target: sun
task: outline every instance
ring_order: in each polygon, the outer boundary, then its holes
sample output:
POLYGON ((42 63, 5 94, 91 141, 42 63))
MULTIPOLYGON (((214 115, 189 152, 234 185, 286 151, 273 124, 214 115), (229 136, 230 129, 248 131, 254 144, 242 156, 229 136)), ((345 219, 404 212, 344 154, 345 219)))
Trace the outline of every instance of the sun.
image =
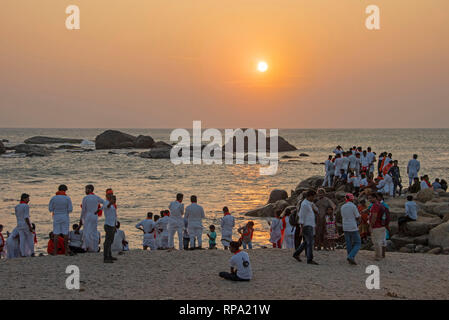
POLYGON ((260 72, 266 72, 268 69, 268 64, 264 61, 260 61, 257 66, 257 70, 260 72))

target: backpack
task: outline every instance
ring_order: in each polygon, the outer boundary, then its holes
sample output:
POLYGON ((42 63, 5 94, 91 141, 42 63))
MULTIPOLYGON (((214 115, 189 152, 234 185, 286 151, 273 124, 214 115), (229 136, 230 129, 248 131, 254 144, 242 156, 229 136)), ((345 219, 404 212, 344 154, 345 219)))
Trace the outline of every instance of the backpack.
POLYGON ((293 227, 297 226, 298 224, 298 216, 297 211, 295 208, 294 211, 290 214, 288 218, 289 224, 293 227))
POLYGON ((380 213, 378 216, 378 220, 380 221, 382 226, 388 226, 391 220, 390 213, 389 209, 381 203, 380 204, 380 209, 381 207, 380 213))

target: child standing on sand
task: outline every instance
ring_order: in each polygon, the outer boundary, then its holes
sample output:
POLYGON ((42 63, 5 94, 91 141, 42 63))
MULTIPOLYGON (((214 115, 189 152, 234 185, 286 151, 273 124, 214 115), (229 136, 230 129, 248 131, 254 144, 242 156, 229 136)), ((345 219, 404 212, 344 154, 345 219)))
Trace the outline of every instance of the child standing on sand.
POLYGON ((282 236, 282 221, 280 218, 281 211, 280 210, 276 210, 275 214, 275 218, 273 218, 271 222, 268 222, 271 227, 270 228, 270 241, 273 245, 273 248, 281 248, 282 236))
POLYGON ((245 226, 238 228, 238 232, 241 236, 239 241, 242 243, 244 249, 248 249, 247 248, 251 249, 253 248, 252 243, 253 234, 254 230, 254 223, 253 221, 249 221, 245 226))
POLYGON ((209 233, 207 233, 207 235, 209 239, 209 249, 216 249, 216 239, 217 235, 215 231, 215 227, 214 225, 210 225, 209 229, 209 233))
POLYGON ((240 245, 239 242, 231 241, 229 247, 230 251, 234 254, 230 260, 230 266, 231 268, 230 273, 226 272, 220 272, 219 276, 227 280, 236 281, 250 281, 252 277, 252 272, 250 263, 249 256, 246 252, 239 250, 240 245))
POLYGON ((339 237, 337 229, 335 217, 333 208, 332 207, 328 207, 326 212, 325 219, 325 249, 328 250, 335 250, 335 246, 337 238, 339 237))

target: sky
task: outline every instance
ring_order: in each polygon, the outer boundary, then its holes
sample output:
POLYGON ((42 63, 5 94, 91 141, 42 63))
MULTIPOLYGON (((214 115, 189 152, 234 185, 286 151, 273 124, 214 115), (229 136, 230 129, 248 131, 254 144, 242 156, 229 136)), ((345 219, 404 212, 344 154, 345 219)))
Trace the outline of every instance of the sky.
POLYGON ((99 128, 192 128, 192 120, 201 120, 203 127, 226 128, 246 127, 277 128, 449 128, 449 0, 232 0, 2 0, 0 7, 0 127, 99 128), (380 7, 380 30, 368 30, 365 26, 365 8, 372 3, 380 7), (80 7, 80 30, 66 30, 66 7, 73 4, 80 7), (266 61, 269 67, 265 73, 257 72, 258 61, 266 61))

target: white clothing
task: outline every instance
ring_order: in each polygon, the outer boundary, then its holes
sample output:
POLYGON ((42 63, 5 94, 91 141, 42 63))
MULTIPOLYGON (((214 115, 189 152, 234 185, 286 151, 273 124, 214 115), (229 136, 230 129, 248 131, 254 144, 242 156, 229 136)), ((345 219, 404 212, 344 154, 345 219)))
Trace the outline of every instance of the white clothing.
POLYGON ((270 242, 272 243, 276 243, 281 239, 282 233, 282 229, 283 223, 282 225, 282 220, 277 218, 273 218, 271 223, 270 234, 270 242))
POLYGON ((79 234, 76 234, 75 231, 70 231, 69 234, 69 244, 70 246, 78 248, 82 248, 82 244, 83 232, 81 229, 79 232, 79 234))
POLYGON ((361 178, 357 176, 356 176, 349 178, 349 182, 351 182, 352 183, 354 187, 360 187, 361 183, 361 178))
POLYGON ((364 187, 368 186, 368 182, 367 178, 362 178, 364 179, 361 179, 360 185, 364 187))
POLYGON ((342 160, 342 169, 344 169, 345 173, 347 173, 350 162, 350 159, 347 157, 343 157, 342 160))
POLYGON ((59 234, 68 235, 69 231, 69 227, 70 221, 69 215, 73 210, 71 199, 66 195, 56 195, 51 198, 49 205, 49 212, 53 213, 53 234, 59 234))
POLYGON ((29 230, 29 227, 25 220, 26 218, 30 219, 29 209, 29 205, 25 203, 19 203, 15 208, 15 213, 17 221, 17 227, 18 229, 22 229, 29 230))
POLYGON ((421 181, 420 185, 421 189, 422 190, 430 188, 429 187, 425 181, 421 181))
POLYGON ((237 270, 237 276, 242 279, 249 280, 252 278, 252 272, 250 263, 249 256, 246 252, 242 251, 238 252, 238 253, 234 254, 230 260, 230 266, 235 269, 237 270))
POLYGON ((408 163, 407 169, 408 175, 411 182, 414 178, 418 177, 418 173, 420 170, 420 162, 416 159, 412 158, 408 163))
POLYGON ((19 232, 17 228, 15 228, 11 233, 5 242, 6 242, 4 249, 5 250, 6 248, 6 259, 19 258, 20 256, 19 233, 19 232))
POLYGON ((366 156, 362 154, 360 158, 361 162, 361 166, 364 167, 369 167, 370 165, 370 160, 367 154, 366 156))
POLYGON ((83 223, 83 246, 82 248, 90 252, 98 252, 98 231, 97 227, 98 223, 98 216, 96 213, 98 210, 99 206, 105 202, 101 198, 93 194, 89 194, 84 197, 82 201, 82 206, 81 217, 80 219, 83 223))
POLYGON ((168 222, 169 216, 165 216, 161 218, 156 222, 156 228, 158 229, 159 233, 157 237, 158 241, 158 247, 167 248, 168 248, 168 235, 169 237, 167 226, 168 226, 168 222))
POLYGON ((315 214, 313 208, 314 204, 306 199, 305 198, 302 202, 299 212, 299 224, 301 224, 305 226, 310 226, 315 227, 315 214))
POLYGON ((417 220, 418 216, 417 211, 418 213, 418 209, 417 204, 413 201, 407 201, 405 204, 405 215, 414 220, 417 220))
POLYGON ((354 153, 348 157, 349 161, 349 168, 353 170, 356 168, 357 163, 357 159, 355 155, 354 154, 354 153))
POLYGON ((336 158, 334 164, 335 162, 335 176, 340 177, 341 175, 341 169, 343 169, 343 165, 344 161, 343 158, 336 158))
POLYGON ((356 218, 360 217, 360 215, 356 205, 352 202, 346 202, 341 208, 342 223, 343 227, 343 231, 349 232, 358 231, 357 221, 356 218))
POLYGON ((199 241, 198 242, 198 246, 201 247, 202 245, 202 232, 203 228, 202 221, 205 217, 204 211, 203 207, 195 203, 193 203, 186 207, 185 212, 185 217, 188 222, 188 231, 190 238, 190 246, 191 248, 195 247, 195 240, 199 241))
POLYGON ((103 209, 102 207, 105 216, 105 220, 104 224, 115 228, 117 220, 117 215, 115 206, 113 205, 112 204, 109 208, 108 206, 110 202, 107 200, 104 201, 103 209))
POLYGON ((229 246, 229 244, 232 240, 233 229, 235 225, 235 219, 232 215, 228 214, 223 216, 221 220, 222 238, 222 243, 224 240, 227 245, 225 246, 229 246))
POLYGON ((174 248, 174 237, 176 233, 178 234, 179 250, 183 250, 183 237, 182 235, 184 227, 184 221, 183 217, 184 213, 184 205, 178 201, 172 201, 169 206, 170 214, 168 224, 168 240, 170 248, 174 248))
POLYGON ((283 248, 290 249, 295 248, 294 243, 294 239, 295 229, 296 229, 294 226, 290 225, 288 217, 285 220, 286 224, 284 232, 284 238, 282 246, 283 248))
POLYGON ((114 252, 119 252, 124 251, 125 247, 124 249, 123 241, 125 241, 126 240, 124 231, 119 229, 117 229, 115 234, 114 236, 114 240, 111 246, 111 250, 114 252))

